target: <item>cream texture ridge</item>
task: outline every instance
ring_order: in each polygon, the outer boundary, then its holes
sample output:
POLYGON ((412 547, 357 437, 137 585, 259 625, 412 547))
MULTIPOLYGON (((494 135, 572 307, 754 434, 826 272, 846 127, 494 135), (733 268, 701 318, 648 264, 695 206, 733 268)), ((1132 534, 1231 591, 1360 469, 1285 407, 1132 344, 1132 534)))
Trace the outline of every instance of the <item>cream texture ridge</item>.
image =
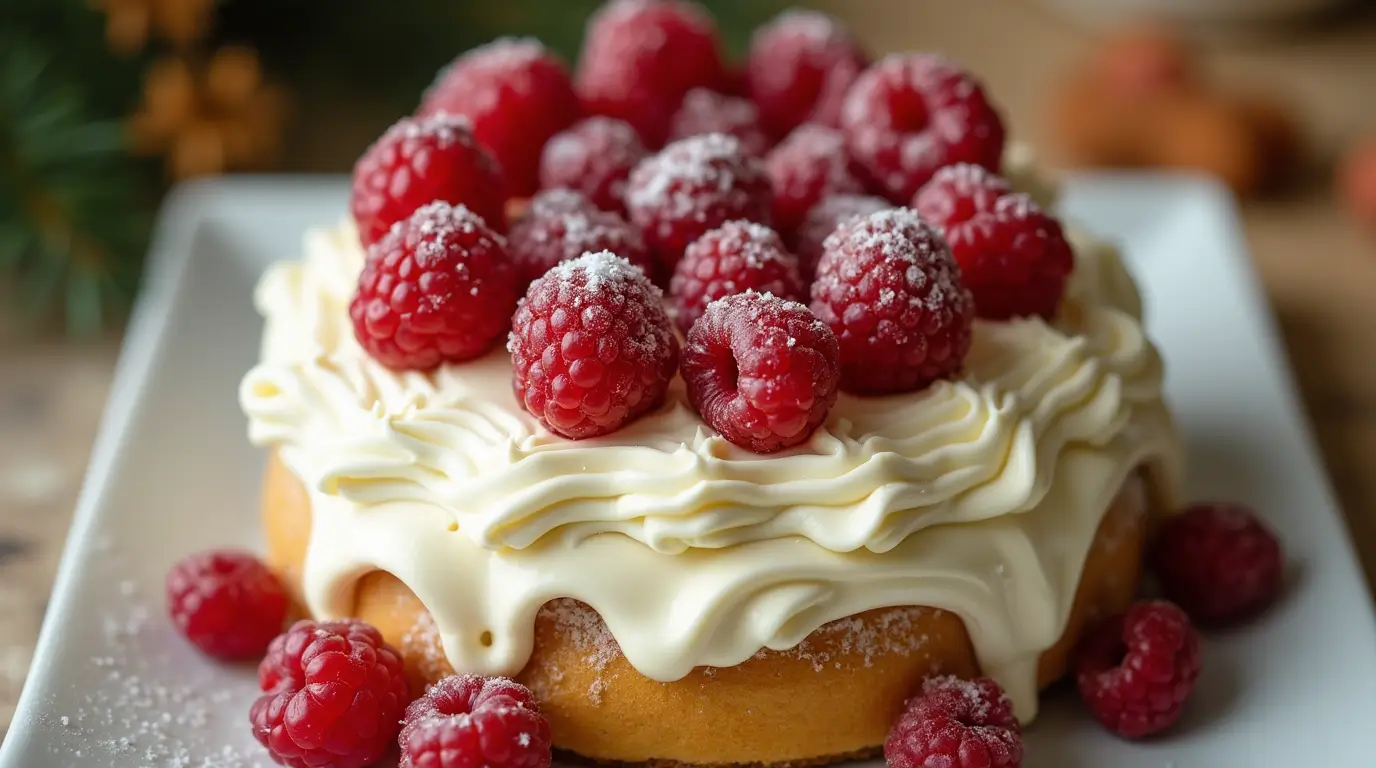
POLYGON ((977 322, 963 377, 916 393, 872 398, 841 396, 824 424, 805 444, 776 455, 755 455, 720 438, 695 415, 678 381, 663 407, 610 436, 574 442, 550 434, 517 405, 505 350, 428 374, 391 372, 372 361, 354 341, 347 308, 364 258, 350 224, 307 232, 304 259, 276 264, 263 276, 256 299, 266 322, 262 360, 242 383, 241 399, 255 444, 273 447, 311 494, 312 531, 303 574, 304 600, 319 618, 347 615, 357 579, 378 568, 393 573, 429 609, 449 662, 459 671, 510 675, 521 671, 533 648, 535 614, 550 600, 573 597, 598 611, 630 664, 655 681, 678 680, 696 667, 738 665, 765 648, 785 651, 830 621, 880 607, 918 605, 954 612, 964 620, 983 670, 1004 686, 1023 720, 1037 711, 1036 660, 1063 632, 1087 553, 1105 511, 1129 475, 1145 465, 1169 494, 1180 464, 1177 440, 1162 399, 1162 363, 1140 325, 1140 299, 1114 248, 1073 231, 1077 268, 1057 321, 977 322))

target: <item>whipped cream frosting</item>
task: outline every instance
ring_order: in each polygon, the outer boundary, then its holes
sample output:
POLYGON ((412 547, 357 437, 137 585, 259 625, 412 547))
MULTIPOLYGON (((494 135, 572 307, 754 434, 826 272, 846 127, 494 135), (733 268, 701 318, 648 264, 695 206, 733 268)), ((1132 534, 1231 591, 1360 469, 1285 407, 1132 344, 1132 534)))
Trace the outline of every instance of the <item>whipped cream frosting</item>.
POLYGON ((377 568, 389 571, 410 587, 431 612, 447 658, 456 669, 483 674, 516 674, 530 657, 536 611, 549 599, 572 597, 596 608, 632 666, 652 680, 675 681, 698 666, 733 666, 766 648, 785 651, 828 622, 875 608, 919 604, 954 612, 964 620, 983 670, 1003 684, 1024 720, 1037 711, 1036 662, 1063 632, 1087 552, 1104 512, 1130 473, 1147 464, 1170 490, 1179 462, 1177 440, 1161 397, 1162 363, 1140 327, 1140 299, 1114 248, 1072 229, 1078 266, 1057 321, 977 322, 964 376, 917 393, 877 398, 842 397, 809 442, 780 454, 759 456, 726 442, 696 417, 678 380, 662 408, 612 435, 576 442, 551 435, 517 405, 506 351, 426 374, 393 372, 373 362, 356 344, 346 310, 363 257, 350 224, 307 232, 304 259, 276 264, 262 278, 255 302, 266 319, 262 360, 244 379, 240 394, 254 443, 273 447, 310 492, 313 519, 302 584, 311 612, 327 618, 349 613, 356 579, 377 568))

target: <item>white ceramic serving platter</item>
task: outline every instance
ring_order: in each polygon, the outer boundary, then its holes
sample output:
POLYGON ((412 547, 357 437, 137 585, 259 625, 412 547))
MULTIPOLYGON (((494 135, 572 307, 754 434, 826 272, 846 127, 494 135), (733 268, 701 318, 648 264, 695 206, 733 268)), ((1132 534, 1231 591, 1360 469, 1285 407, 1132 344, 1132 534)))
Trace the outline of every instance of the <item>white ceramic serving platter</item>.
MULTIPOLYGON (((339 179, 249 178, 183 186, 165 207, 145 291, 133 320, 27 686, 0 755, 0 768, 165 767, 242 768, 271 764, 250 737, 245 714, 255 692, 252 669, 212 665, 178 638, 163 617, 162 578, 170 563, 190 551, 213 546, 257 545, 257 489, 264 456, 249 446, 235 396, 239 378, 255 359, 261 325, 250 304, 251 286, 267 263, 296 255, 302 228, 336 220, 345 209, 346 183, 339 179)), ((1145 291, 1149 330, 1165 350, 1169 393, 1188 441, 1191 495, 1243 500, 1262 509, 1287 545, 1293 578, 1285 600, 1256 625, 1207 640, 1204 674, 1185 719, 1166 737, 1136 745, 1106 736, 1083 712, 1070 689, 1050 692, 1043 717, 1027 732, 1028 768, 1217 768, 1229 766, 1374 766, 1369 731, 1376 718, 1376 628, 1370 599, 1303 417, 1274 322, 1249 263, 1229 196, 1209 182, 1184 177, 1097 176, 1074 179, 1064 200, 1067 215, 1122 243, 1145 291)))

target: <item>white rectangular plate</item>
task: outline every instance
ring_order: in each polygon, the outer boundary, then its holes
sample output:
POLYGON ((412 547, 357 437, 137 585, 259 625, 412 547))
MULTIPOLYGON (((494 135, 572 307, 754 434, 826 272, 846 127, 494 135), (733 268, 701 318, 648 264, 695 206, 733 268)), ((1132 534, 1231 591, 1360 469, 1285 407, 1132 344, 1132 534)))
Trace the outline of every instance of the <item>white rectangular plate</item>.
MULTIPOLYGON (((0 768, 175 766, 239 768, 271 764, 249 735, 245 714, 255 694, 252 669, 212 665, 179 639, 163 616, 162 579, 171 562, 196 549, 258 542, 257 497, 263 455, 248 445, 235 394, 239 379, 255 360, 261 325, 249 302, 255 278, 270 261, 296 256, 303 228, 337 220, 345 210, 346 183, 338 179, 240 179, 184 186, 165 207, 145 291, 132 323, 28 683, 0 756, 0 768)), ((1028 768, 1372 765, 1368 730, 1376 715, 1376 630, 1371 603, 1302 415, 1270 311, 1251 270, 1229 197, 1212 183, 1182 177, 1096 176, 1075 179, 1064 203, 1071 218, 1121 242, 1144 289, 1149 330, 1165 351, 1169 393, 1189 445, 1191 495, 1242 500, 1262 509, 1287 545, 1293 581, 1283 602, 1255 626, 1207 639, 1204 675, 1184 721, 1167 736, 1138 745, 1121 742, 1099 731, 1066 689, 1050 692, 1044 715, 1027 733, 1028 768)))

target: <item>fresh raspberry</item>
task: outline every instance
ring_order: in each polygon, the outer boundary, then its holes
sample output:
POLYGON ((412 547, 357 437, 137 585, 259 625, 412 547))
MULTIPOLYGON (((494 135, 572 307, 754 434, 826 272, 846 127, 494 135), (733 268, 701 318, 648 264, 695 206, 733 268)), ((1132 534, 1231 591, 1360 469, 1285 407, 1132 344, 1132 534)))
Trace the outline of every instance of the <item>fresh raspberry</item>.
POLYGON ((402 716, 410 700, 401 655, 383 640, 379 632, 365 623, 353 619, 327 622, 300 621, 273 640, 258 671, 260 689, 264 692, 251 707, 250 720, 255 738, 267 748, 275 762, 290 768, 360 768, 373 764, 387 751, 397 735, 402 716))
POLYGON ((690 402, 707 424, 729 441, 756 453, 772 453, 805 442, 835 404, 840 376, 838 343, 832 331, 800 303, 753 291, 731 295, 712 302, 688 333, 682 370, 690 402))
POLYGON ((766 129, 775 137, 782 137, 801 124, 810 122, 830 127, 839 127, 845 94, 869 63, 869 56, 835 18, 817 11, 788 10, 754 32, 748 55, 746 75, 748 92, 758 107, 766 129))
POLYGON ((610 433, 660 405, 679 363, 679 345, 662 302, 662 294, 637 266, 606 251, 584 255, 556 266, 531 284, 515 315, 508 346, 512 358, 514 390, 523 407, 552 432, 571 439, 582 439, 610 433))
POLYGON ((821 201, 833 195, 861 194, 866 190, 858 168, 849 158, 842 133, 833 129, 806 123, 796 129, 766 157, 765 165, 773 190, 773 224, 791 242, 808 212, 821 201))
POLYGON ((662 147, 668 135, 671 119, 687 92, 696 87, 721 89, 727 81, 719 52, 715 23, 699 5, 681 0, 611 0, 590 19, 575 79, 578 91, 588 112, 619 118, 633 125, 649 148, 662 147))
POLYGON ((773 143, 764 131, 756 106, 746 99, 722 94, 705 88, 695 88, 687 93, 682 103, 672 119, 669 137, 671 141, 712 133, 720 133, 734 136, 740 141, 743 151, 753 156, 764 157, 773 143))
POLYGON ((999 115, 989 103, 979 83, 969 73, 938 56, 927 54, 895 54, 884 58, 860 76, 846 96, 842 112, 842 126, 852 155, 867 173, 869 183, 895 203, 904 204, 943 166, 965 161, 997 171, 1001 163, 1005 134, 999 115))
POLYGON ((1043 211, 1028 195, 1014 192, 1007 181, 979 166, 961 163, 941 168, 917 194, 912 205, 924 219, 941 229, 959 265, 965 282, 974 295, 978 317, 994 319, 1036 315, 1048 318, 1055 314, 1074 264, 1074 256, 1057 220, 1043 211))
POLYGON ((905 710, 891 728, 884 745, 884 753, 888 768, 1019 768, 1024 754, 1019 723, 1013 715, 1011 703, 997 683, 987 678, 968 680, 947 676, 926 679, 921 693, 908 702, 905 710))
POLYGON ((630 176, 626 199, 630 219, 640 230, 664 269, 671 272, 688 245, 706 232, 728 221, 739 219, 769 224, 772 194, 762 161, 745 153, 737 139, 721 134, 708 134, 678 141, 640 163, 630 176))
POLYGON ((626 122, 612 118, 595 116, 583 120, 553 137, 545 146, 541 157, 540 174, 541 186, 547 189, 563 187, 583 192, 599 208, 621 214, 625 213, 624 196, 627 179, 634 168, 648 153, 635 130, 626 122))
POLYGON ((787 252, 778 234, 764 225, 734 220, 706 233, 687 248, 683 258, 677 265, 670 284, 670 302, 678 328, 686 335, 711 301, 750 290, 795 301, 803 298, 804 292, 795 257, 787 252))
POLYGON ((1154 568, 1165 596, 1178 604, 1194 621, 1207 626, 1224 626, 1252 617, 1267 608, 1280 594, 1283 574, 1283 558, 1280 542, 1250 508, 1233 503, 1210 503, 1195 505, 1163 523, 1154 551, 1154 568))
POLYGON ((616 214, 598 209, 582 194, 566 189, 553 189, 541 192, 532 199, 524 215, 513 223, 508 238, 508 250, 519 271, 522 284, 527 285, 556 265, 590 252, 611 251, 652 275, 656 266, 639 232, 616 214))
POLYGON ((817 266, 823 254, 825 241, 840 225, 893 207, 888 201, 881 198, 863 195, 833 195, 822 200, 809 210, 796 230, 794 237, 794 252, 798 256, 800 272, 805 282, 810 285, 815 276, 817 266))
POLYGON ((958 372, 970 347, 974 307, 970 293, 963 285, 959 268, 940 234, 909 208, 892 208, 844 223, 826 241, 811 292, 813 312, 836 332, 841 347, 842 389, 855 394, 880 394, 915 390, 958 372))
POLYGON ((396 222, 404 220, 420 207, 437 200, 466 206, 497 231, 506 231, 505 208, 506 195, 500 172, 492 156, 475 142, 470 124, 465 118, 440 114, 420 119, 408 118, 397 122, 361 156, 354 168, 350 209, 365 249, 380 240, 396 222))
POLYGON ((1126 738, 1140 738, 1160 732, 1177 720, 1199 676, 1201 651, 1199 636, 1185 613, 1173 604, 1163 601, 1141 601, 1130 607, 1125 615, 1109 620, 1089 634, 1076 651, 1075 672, 1080 695, 1096 718, 1108 729, 1126 738))
POLYGON ((504 241, 467 208, 435 202, 416 210, 371 248, 349 310, 358 343, 376 360, 393 369, 429 370, 445 362, 458 362, 476 357, 486 352, 508 327, 519 293, 517 269, 507 254, 504 241))
POLYGON ((289 598, 281 582, 259 559, 250 553, 232 550, 211 550, 190 555, 176 563, 167 574, 165 586, 169 615, 177 628, 191 643, 210 656, 226 660, 236 660, 259 657, 265 652, 270 641, 281 631, 289 605, 289 598))
POLYGON ((507 678, 484 678, 471 675, 452 675, 439 681, 408 707, 398 741, 401 748, 400 768, 548 768, 551 764, 551 739, 549 726, 530 690, 507 678))
POLYGON ((537 40, 502 38, 462 54, 443 71, 433 86, 426 93, 419 111, 421 116, 444 112, 469 118, 478 143, 490 151, 499 164, 509 194, 524 197, 538 190, 541 147, 553 136, 579 119, 581 108, 565 63, 537 40))

